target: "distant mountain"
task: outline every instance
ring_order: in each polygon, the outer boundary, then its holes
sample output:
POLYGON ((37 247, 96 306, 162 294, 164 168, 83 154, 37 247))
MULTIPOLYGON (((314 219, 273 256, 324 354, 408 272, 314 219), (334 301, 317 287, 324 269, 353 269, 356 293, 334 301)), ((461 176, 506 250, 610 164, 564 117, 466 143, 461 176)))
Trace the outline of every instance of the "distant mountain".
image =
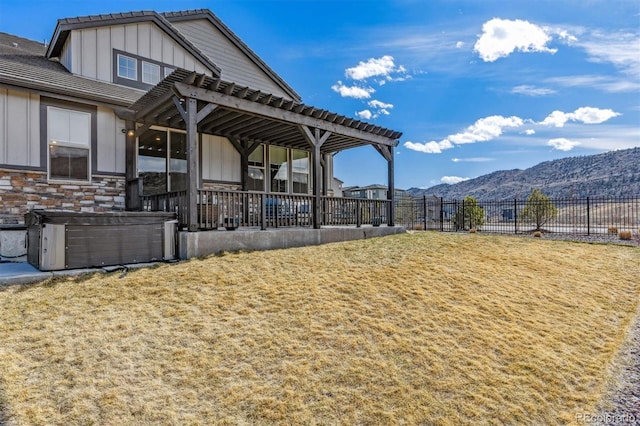
POLYGON ((449 199, 461 199, 467 196, 472 196, 479 200, 525 199, 535 187, 551 198, 640 196, 640 147, 589 156, 573 157, 544 162, 524 170, 514 170, 498 171, 455 184, 442 184, 425 189, 411 188, 407 191, 413 196, 432 195, 449 199))

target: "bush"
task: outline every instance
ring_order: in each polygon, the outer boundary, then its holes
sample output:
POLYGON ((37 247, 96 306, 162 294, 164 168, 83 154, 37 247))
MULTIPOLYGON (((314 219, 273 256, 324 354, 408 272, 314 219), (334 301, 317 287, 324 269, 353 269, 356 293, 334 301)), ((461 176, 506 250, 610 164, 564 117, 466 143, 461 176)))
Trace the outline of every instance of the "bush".
POLYGON ((620 240, 631 240, 632 238, 632 231, 628 230, 624 231, 620 231, 618 235, 620 240))
POLYGON ((469 229, 469 233, 475 233, 477 232, 477 228, 474 227, 474 228, 469 229))
POLYGON ((542 232, 538 231, 535 231, 533 234, 534 237, 538 238, 542 237, 542 232))
POLYGON ((526 222, 533 222, 535 225, 535 230, 539 232, 546 223, 557 216, 558 210, 554 205, 551 200, 538 189, 534 189, 528 197, 526 203, 525 207, 520 214, 521 219, 526 222))
POLYGON ((477 229, 485 223, 485 212, 483 208, 479 206, 477 199, 476 198, 468 196, 463 199, 462 205, 458 205, 455 215, 451 218, 456 230, 470 230, 472 227, 477 229))
POLYGON ((618 228, 615 226, 609 226, 608 229, 608 233, 611 234, 618 234, 618 228))

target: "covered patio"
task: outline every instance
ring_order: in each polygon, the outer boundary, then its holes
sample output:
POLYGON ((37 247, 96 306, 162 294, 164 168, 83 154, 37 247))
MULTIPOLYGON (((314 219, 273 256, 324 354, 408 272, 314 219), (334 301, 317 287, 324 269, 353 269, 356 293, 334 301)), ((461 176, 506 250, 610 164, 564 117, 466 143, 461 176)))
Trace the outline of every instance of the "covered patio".
MULTIPOLYGON (((263 231, 272 228, 333 228, 347 225, 357 228, 365 225, 394 227, 393 197, 394 193, 394 150, 402 133, 252 89, 178 68, 126 110, 119 113, 126 122, 126 205, 128 210, 177 212, 179 230, 190 233, 219 229, 234 230, 238 228, 263 231), (186 190, 144 195, 137 167, 137 138, 145 134, 153 125, 186 131, 186 190), (385 200, 369 200, 331 196, 329 189, 332 177, 327 168, 328 156, 341 151, 371 144, 386 160, 389 191, 385 200), (307 151, 310 157, 308 168, 310 189, 305 193, 248 190, 251 179, 250 155, 263 144, 307 151), (212 189, 203 187, 201 170, 201 138, 203 134, 225 137, 240 155, 242 175, 239 189, 212 189)), ((292 160, 290 168, 276 171, 291 176, 296 172, 296 163, 292 160)))

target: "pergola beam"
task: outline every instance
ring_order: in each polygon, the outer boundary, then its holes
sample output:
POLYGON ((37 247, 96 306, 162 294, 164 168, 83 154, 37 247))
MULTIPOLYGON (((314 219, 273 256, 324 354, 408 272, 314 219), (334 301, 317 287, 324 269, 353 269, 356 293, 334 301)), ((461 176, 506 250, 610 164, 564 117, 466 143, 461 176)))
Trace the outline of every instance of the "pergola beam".
MULTIPOLYGON (((394 146, 398 143, 392 139, 347 126, 337 124, 329 121, 263 104, 261 98, 256 102, 236 97, 229 94, 211 91, 181 83, 175 83, 175 91, 185 98, 192 97, 202 101, 215 104, 225 108, 235 110, 245 114, 251 114, 290 124, 300 125, 318 129, 373 143, 390 146, 394 146)), ((305 110, 310 111, 310 106, 305 110)), ((362 128, 367 126, 358 125, 362 128)))

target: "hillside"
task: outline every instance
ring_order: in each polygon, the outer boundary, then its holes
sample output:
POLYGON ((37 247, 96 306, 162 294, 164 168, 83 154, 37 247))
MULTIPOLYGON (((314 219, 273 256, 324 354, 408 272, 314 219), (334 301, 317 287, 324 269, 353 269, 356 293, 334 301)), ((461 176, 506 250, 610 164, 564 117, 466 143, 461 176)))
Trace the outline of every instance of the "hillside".
POLYGON ((539 188, 548 196, 554 198, 565 198, 640 196, 640 147, 625 150, 613 151, 597 155, 565 158, 541 163, 525 170, 510 170, 498 171, 456 184, 442 184, 425 189, 411 188, 407 191, 413 196, 433 195, 450 199, 461 199, 469 195, 481 200, 500 200, 518 198, 526 198, 533 188, 539 188))

